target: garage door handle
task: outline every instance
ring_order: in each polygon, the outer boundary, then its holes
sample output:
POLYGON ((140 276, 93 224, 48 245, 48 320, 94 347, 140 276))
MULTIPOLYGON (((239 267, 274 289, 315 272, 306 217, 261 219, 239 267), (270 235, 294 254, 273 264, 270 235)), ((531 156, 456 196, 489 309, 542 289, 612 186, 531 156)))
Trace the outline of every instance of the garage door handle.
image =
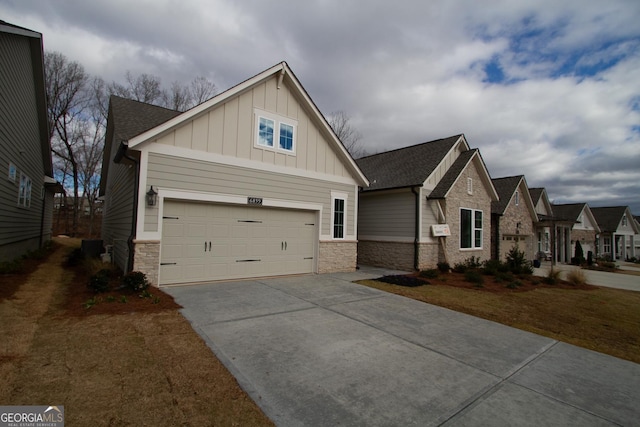
POLYGON ((287 243, 285 240, 284 245, 284 249, 287 250, 287 243))
POLYGON ((211 241, 209 241, 209 251, 211 251, 211 241))

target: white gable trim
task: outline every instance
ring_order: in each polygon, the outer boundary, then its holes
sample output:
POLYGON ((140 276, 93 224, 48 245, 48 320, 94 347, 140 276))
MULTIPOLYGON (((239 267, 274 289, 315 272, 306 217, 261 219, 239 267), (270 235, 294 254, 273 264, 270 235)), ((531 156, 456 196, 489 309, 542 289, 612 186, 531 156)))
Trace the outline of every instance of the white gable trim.
POLYGON ((492 182, 489 174, 482 160, 478 150, 477 150, 473 155, 468 161, 462 169, 460 175, 459 173, 452 185, 448 189, 444 197, 447 198, 450 192, 458 182, 460 178, 463 174, 462 172, 467 169, 472 162, 475 162, 478 167, 479 165, 479 174, 483 183, 484 183, 493 202, 499 200, 499 197, 492 182))

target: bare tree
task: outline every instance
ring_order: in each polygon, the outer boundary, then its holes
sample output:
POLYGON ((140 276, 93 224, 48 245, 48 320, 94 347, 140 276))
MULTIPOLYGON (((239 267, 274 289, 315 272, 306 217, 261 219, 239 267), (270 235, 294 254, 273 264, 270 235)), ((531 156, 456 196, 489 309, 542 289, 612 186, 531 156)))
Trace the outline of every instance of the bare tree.
POLYGON ((166 93, 162 90, 160 77, 145 73, 135 76, 128 70, 125 74, 126 85, 124 85, 114 82, 108 86, 108 93, 146 103, 155 104, 161 104, 166 97, 166 93))
POLYGON ((88 77, 82 65, 74 61, 69 61, 63 54, 56 52, 46 52, 45 57, 45 66, 47 101, 52 152, 66 164, 65 169, 70 170, 73 183, 73 202, 72 233, 77 233, 79 202, 79 164, 77 151, 83 142, 83 115, 88 103, 88 99, 85 89, 88 82, 88 77))
POLYGON ((174 81, 171 86, 170 90, 164 94, 164 106, 171 109, 179 111, 185 111, 192 107, 192 97, 190 92, 188 86, 181 85, 178 81, 174 81))
POLYGON ((362 157, 367 154, 361 143, 362 135, 358 130, 351 125, 350 120, 350 116, 344 111, 331 112, 327 118, 329 124, 342 143, 353 158, 362 157))
POLYGON ((198 76, 191 81, 190 87, 190 91, 192 98, 192 106, 198 105, 203 102, 213 97, 217 92, 217 87, 213 82, 206 78, 202 76, 198 76))

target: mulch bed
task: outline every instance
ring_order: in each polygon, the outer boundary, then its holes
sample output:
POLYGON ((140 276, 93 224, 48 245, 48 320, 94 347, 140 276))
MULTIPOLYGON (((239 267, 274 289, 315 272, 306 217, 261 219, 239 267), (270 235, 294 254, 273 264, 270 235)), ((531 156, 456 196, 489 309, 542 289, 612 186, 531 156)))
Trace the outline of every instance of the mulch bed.
POLYGON ((172 296, 151 285, 145 292, 134 292, 129 289, 118 289, 120 285, 119 280, 115 279, 111 282, 110 291, 102 293, 97 293, 88 287, 89 279, 80 269, 75 269, 75 277, 66 290, 66 313, 71 316, 81 316, 105 314, 114 315, 136 313, 149 313, 167 310, 175 310, 183 308, 174 301, 172 296))
POLYGON ((593 290, 598 288, 589 284, 575 285, 563 280, 559 280, 553 285, 545 284, 542 277, 530 275, 514 276, 514 280, 510 281, 501 280, 496 280, 496 276, 483 275, 483 284, 478 284, 467 281, 463 273, 448 272, 439 274, 436 278, 425 279, 421 277, 416 273, 405 275, 384 276, 374 280, 401 286, 414 287, 428 285, 442 285, 475 290, 484 292, 501 293, 526 292, 542 288, 570 289, 583 290, 593 290))

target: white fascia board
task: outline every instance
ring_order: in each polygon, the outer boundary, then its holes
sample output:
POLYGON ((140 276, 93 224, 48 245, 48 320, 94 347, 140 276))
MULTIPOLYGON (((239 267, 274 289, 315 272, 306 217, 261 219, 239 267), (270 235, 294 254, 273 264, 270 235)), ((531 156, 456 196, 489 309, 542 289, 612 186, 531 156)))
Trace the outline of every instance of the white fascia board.
POLYGON ((468 144, 466 140, 462 134, 457 141, 453 144, 451 149, 445 154, 439 162, 438 164, 433 170, 430 175, 426 177, 425 181, 423 182, 423 186, 432 176, 440 167, 444 161, 449 155, 452 151, 457 150, 461 143, 466 147, 466 151, 470 149, 468 144))

